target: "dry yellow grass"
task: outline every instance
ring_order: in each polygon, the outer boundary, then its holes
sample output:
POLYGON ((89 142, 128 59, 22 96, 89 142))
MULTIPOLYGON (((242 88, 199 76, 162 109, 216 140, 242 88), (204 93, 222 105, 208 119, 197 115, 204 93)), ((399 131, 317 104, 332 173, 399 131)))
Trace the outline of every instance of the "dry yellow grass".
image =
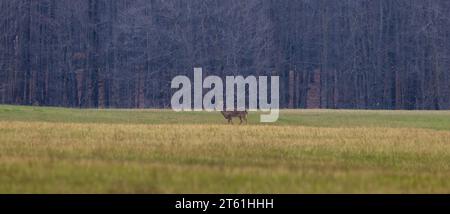
POLYGON ((382 193, 450 193, 450 131, 412 128, 376 127, 310 127, 298 125, 253 125, 235 126, 215 124, 142 124, 43 122, 24 121, 0 121, 0 193, 59 193, 102 193, 117 192, 134 193, 138 192, 153 193, 382 193))

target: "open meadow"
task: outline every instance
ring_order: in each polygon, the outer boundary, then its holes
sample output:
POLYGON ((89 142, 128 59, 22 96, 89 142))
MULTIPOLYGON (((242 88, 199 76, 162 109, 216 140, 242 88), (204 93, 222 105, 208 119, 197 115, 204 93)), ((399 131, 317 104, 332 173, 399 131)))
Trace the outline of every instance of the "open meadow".
POLYGON ((74 109, 1 105, 0 110, 0 193, 450 193, 450 111, 376 111, 354 110, 282 110, 279 121, 271 124, 260 124, 258 112, 250 112, 248 125, 229 125, 219 112, 174 112, 170 110, 74 109))

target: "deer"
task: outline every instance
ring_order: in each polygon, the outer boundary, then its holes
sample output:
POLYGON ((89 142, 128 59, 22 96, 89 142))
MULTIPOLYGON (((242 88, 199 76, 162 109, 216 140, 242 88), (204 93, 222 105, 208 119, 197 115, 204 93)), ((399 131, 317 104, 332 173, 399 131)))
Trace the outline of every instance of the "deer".
POLYGON ((228 124, 233 124, 232 119, 234 117, 239 117, 240 121, 240 123, 241 125, 244 120, 247 125, 247 117, 248 113, 247 110, 243 111, 238 111, 234 110, 236 111, 221 111, 221 113, 224 117, 224 118, 228 120, 228 124))

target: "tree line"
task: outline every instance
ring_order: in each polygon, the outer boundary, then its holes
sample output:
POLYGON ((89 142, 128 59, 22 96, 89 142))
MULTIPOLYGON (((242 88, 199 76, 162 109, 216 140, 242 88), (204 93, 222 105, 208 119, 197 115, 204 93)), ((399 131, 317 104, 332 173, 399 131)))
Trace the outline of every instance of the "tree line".
POLYGON ((76 107, 120 108, 169 107, 172 93, 170 82, 175 75, 185 75, 193 77, 193 67, 202 67, 205 75, 280 75, 280 106, 286 108, 346 108, 369 109, 450 109, 450 2, 445 0, 354 0, 348 1, 314 0, 90 0, 0 0, 0 103, 76 107))

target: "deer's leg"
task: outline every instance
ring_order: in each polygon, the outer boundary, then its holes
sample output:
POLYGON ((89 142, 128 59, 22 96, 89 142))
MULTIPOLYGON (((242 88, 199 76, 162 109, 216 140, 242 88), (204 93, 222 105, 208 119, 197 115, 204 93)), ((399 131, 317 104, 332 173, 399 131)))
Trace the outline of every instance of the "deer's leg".
POLYGON ((242 121, 242 116, 239 117, 240 121, 240 124, 242 124, 243 120, 242 121))

